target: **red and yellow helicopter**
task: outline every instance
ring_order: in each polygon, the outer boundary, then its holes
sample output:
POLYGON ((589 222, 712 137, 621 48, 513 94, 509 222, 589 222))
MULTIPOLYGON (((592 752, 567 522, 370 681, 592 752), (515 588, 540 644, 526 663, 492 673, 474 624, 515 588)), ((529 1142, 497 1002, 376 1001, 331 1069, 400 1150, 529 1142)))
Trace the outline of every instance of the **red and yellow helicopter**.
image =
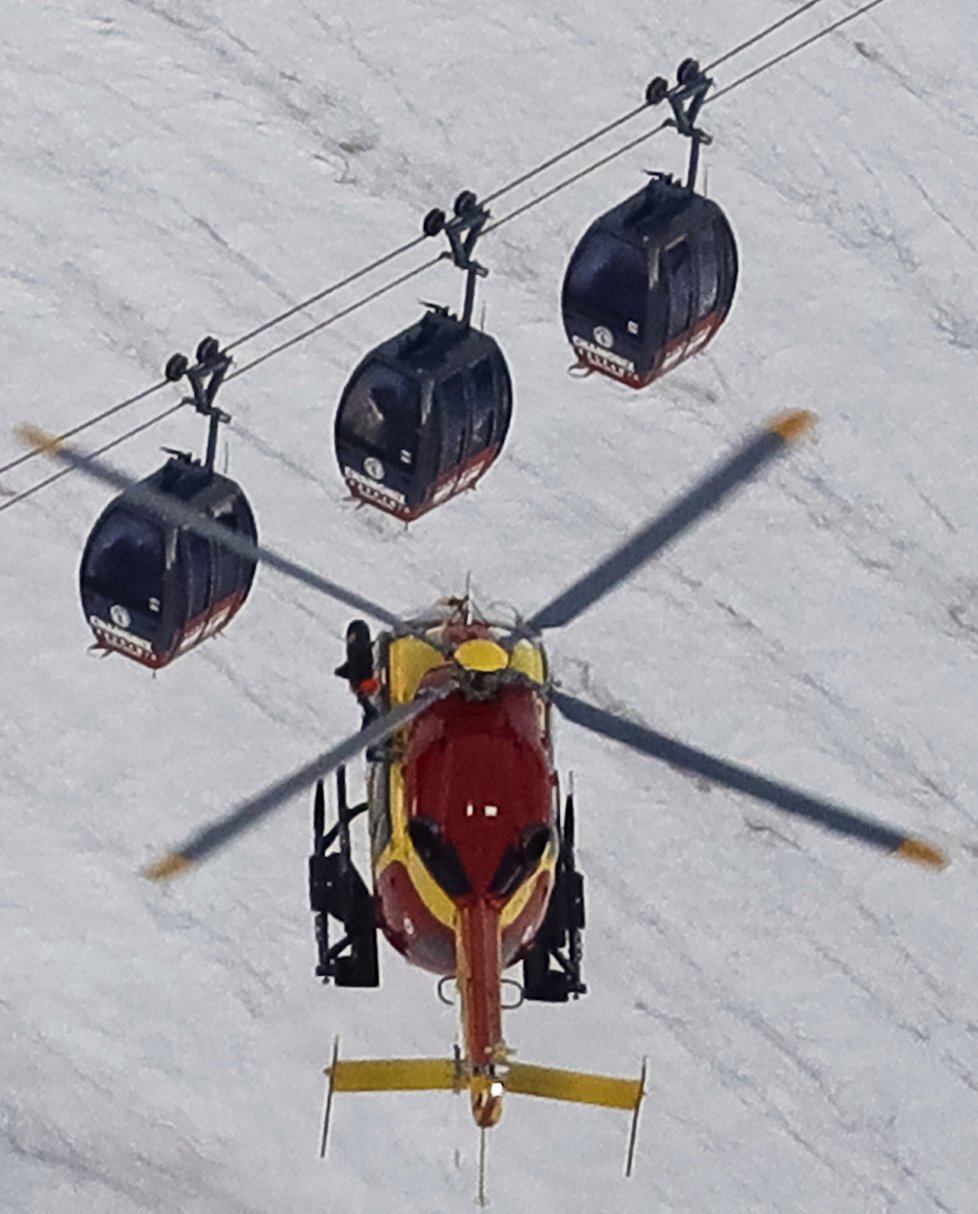
POLYGON ((574 860, 574 792, 561 803, 550 728, 554 709, 575 724, 647 755, 884 851, 931 866, 943 867, 946 857, 931 844, 569 695, 551 676, 541 635, 571 622, 660 552, 811 428, 812 414, 792 413, 773 419, 628 540, 530 617, 501 623, 478 612, 468 596, 445 600, 421 618, 400 620, 386 608, 227 529, 42 432, 25 428, 25 440, 89 475, 142 496, 164 518, 320 590, 385 627, 374 642, 361 618, 348 628, 346 660, 336 671, 354 689, 364 714, 361 729, 199 831, 145 872, 156 881, 201 862, 315 782, 314 849, 310 862, 310 894, 317 925, 320 977, 347 986, 378 986, 377 933, 408 960, 458 985, 462 1041, 451 1060, 339 1060, 334 1049, 323 1129, 323 1150, 334 1091, 467 1089, 474 1119, 482 1131, 498 1122, 507 1091, 633 1110, 626 1172, 630 1168, 644 1077, 631 1081, 513 1062, 501 1025, 509 965, 523 961, 523 981, 514 984, 518 997, 558 1002, 582 994, 581 943, 584 920, 583 880, 574 860), (362 811, 368 815, 373 879, 365 883, 350 857, 350 825, 362 811), (366 801, 348 806, 344 764, 365 752, 368 766, 366 801), (323 776, 337 774, 337 822, 326 830, 323 776), (330 923, 340 924, 338 939, 330 940, 330 923))

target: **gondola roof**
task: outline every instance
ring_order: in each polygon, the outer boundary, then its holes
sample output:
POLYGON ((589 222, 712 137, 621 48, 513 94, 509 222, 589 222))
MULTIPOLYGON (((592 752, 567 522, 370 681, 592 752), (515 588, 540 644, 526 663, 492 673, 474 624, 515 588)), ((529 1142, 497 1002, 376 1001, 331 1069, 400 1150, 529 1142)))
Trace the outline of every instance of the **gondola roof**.
MULTIPOLYGON (((243 496, 242 491, 236 482, 199 464, 178 456, 174 456, 142 482, 145 486, 186 502, 193 501, 194 507, 206 513, 213 513, 215 509, 243 496)), ((134 502, 132 508, 143 513, 150 513, 147 509, 134 502)))
POLYGON ((430 311, 412 326, 377 346, 367 357, 367 361, 379 360, 407 371, 428 375, 445 373, 470 366, 486 354, 489 348, 497 349, 495 341, 486 334, 465 324, 453 315, 438 311, 430 311))
POLYGON ((667 242, 673 234, 678 236, 715 215, 719 208, 715 203, 667 176, 655 176, 641 189, 602 215, 596 222, 592 230, 602 230, 632 243, 637 238, 647 242, 655 238, 656 242, 667 242))

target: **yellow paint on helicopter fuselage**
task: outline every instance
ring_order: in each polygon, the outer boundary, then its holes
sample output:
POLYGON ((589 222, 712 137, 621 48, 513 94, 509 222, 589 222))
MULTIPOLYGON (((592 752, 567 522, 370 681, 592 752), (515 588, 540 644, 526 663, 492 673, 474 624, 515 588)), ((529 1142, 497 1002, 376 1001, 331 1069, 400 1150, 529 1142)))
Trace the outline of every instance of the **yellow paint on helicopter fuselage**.
MULTIPOLYGON (((391 830, 390 840, 376 860, 375 871, 377 876, 391 863, 397 861, 404 865, 411 881, 430 913, 440 922, 454 932, 457 918, 456 906, 433 878, 411 843, 408 833, 408 808, 406 804, 401 764, 395 760, 387 766, 388 796, 391 830)), ((451 664, 440 651, 414 635, 393 638, 388 642, 385 678, 389 707, 412 702, 425 676, 438 667, 451 664)), ((508 666, 536 683, 543 684, 547 676, 546 660, 541 648, 522 638, 513 648, 508 666)), ((514 922, 525 908, 537 883, 537 876, 524 882, 503 909, 500 922, 504 928, 514 922)), ((537 872, 554 871, 557 858, 556 846, 551 846, 546 851, 537 872)), ((545 716, 546 707, 541 697, 540 713, 545 716)))

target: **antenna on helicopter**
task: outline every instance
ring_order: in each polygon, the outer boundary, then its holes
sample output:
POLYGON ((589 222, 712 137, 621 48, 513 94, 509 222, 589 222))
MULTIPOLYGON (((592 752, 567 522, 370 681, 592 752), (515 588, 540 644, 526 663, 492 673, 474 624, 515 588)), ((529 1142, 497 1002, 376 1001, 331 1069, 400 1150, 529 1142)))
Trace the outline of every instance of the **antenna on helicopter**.
POLYGON ((488 1205, 486 1182, 487 1140, 486 1127, 482 1126, 479 1131, 478 1177, 477 1201, 481 1208, 488 1205))

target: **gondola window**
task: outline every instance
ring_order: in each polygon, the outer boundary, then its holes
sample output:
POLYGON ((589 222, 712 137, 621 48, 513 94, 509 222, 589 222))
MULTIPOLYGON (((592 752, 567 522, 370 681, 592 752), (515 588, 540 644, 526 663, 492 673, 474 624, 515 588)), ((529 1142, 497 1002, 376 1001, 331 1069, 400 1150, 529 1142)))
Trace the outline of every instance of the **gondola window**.
POLYGON ((347 440, 386 461, 411 466, 416 452, 419 421, 419 396, 416 382, 379 363, 374 363, 363 371, 353 389, 344 409, 342 424, 347 440))
POLYGON ((662 266, 668 288, 669 302, 669 313, 667 340, 675 339, 687 331, 692 324, 694 307, 692 266, 689 244, 685 238, 681 238, 662 252, 662 266))
POLYGON ((436 390, 438 406, 441 416, 442 449, 439 470, 442 475, 461 465, 464 457, 467 426, 467 413, 464 378, 461 373, 454 373, 445 379, 436 390))
POLYGON ((117 511, 108 516, 100 527, 89 553, 84 578, 97 589, 125 606, 153 611, 152 603, 162 600, 165 568, 164 534, 160 525, 150 519, 117 511))
POLYGON ((637 337, 641 336, 646 311, 649 282, 649 270, 644 253, 609 234, 599 231, 588 235, 581 243, 568 271, 565 301, 566 310, 591 318, 600 318, 604 324, 637 337))
POLYGON ((488 359, 483 359, 472 369, 472 390, 476 405, 472 418, 472 431, 470 443, 470 454, 477 454, 490 446, 493 438, 496 403, 496 392, 492 366, 488 359))

